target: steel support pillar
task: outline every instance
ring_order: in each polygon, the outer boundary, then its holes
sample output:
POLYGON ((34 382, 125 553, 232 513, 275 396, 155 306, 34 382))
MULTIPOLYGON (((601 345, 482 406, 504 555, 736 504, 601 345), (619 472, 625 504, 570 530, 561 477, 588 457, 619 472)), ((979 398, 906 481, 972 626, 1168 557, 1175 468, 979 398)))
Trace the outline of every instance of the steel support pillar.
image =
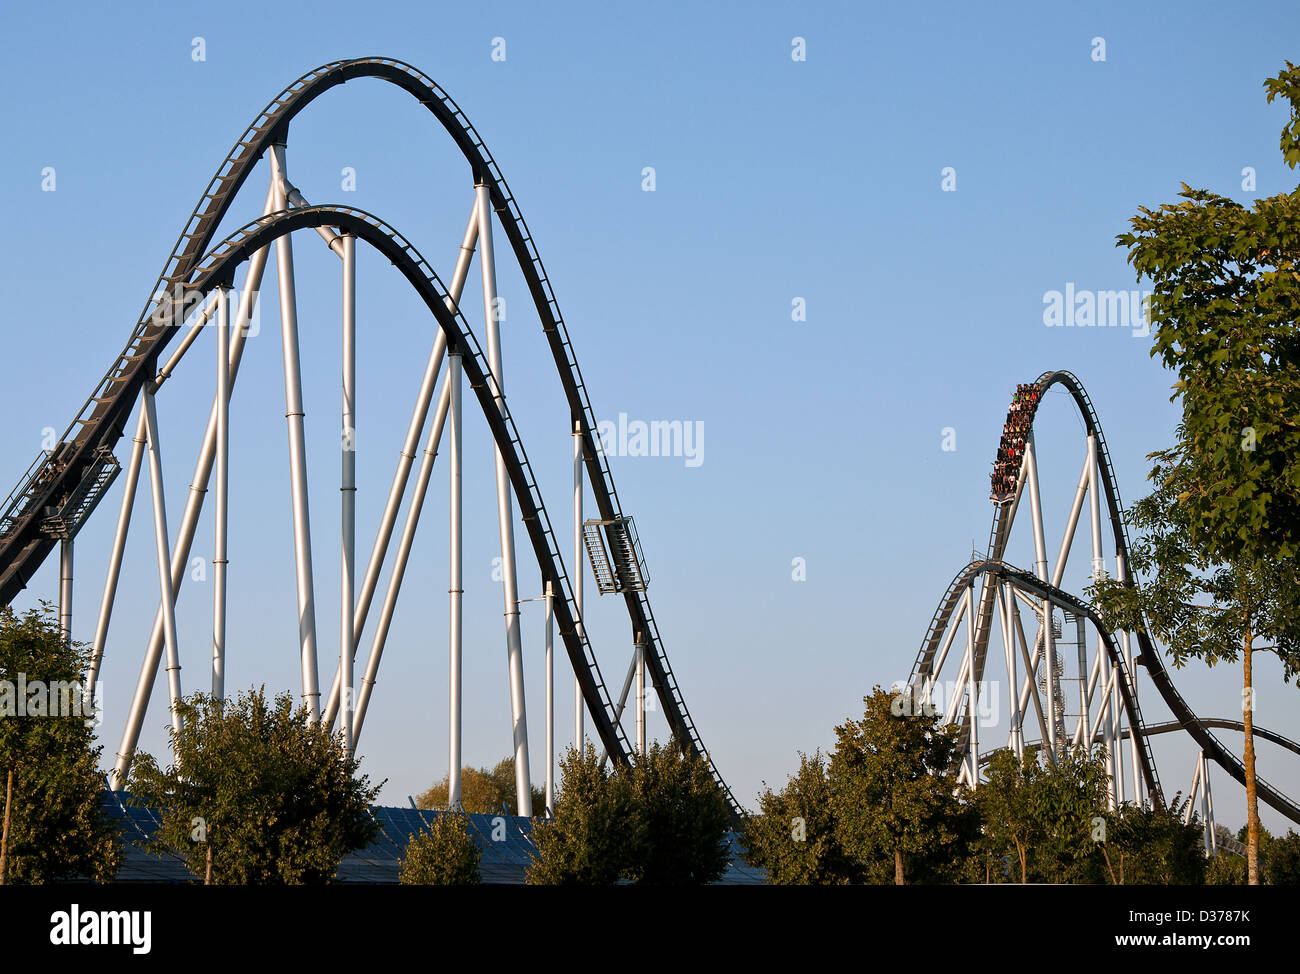
POLYGON ((462 530, 462 356, 459 349, 454 349, 448 356, 448 376, 450 412, 450 512, 449 541, 450 558, 449 609, 449 780, 448 805, 452 808, 459 808, 462 798, 461 764, 462 758, 462 604, 463 589, 462 530))
POLYGON ((59 620, 62 637, 65 643, 72 644, 72 606, 74 571, 74 540, 70 537, 62 539, 60 543, 59 620))
MULTIPOLYGON (((315 599, 306 458, 305 429, 293 254, 290 236, 286 233, 276 240, 287 427, 288 435, 299 634, 299 647, 303 701, 311 721, 319 720, 320 712, 315 599)), ((285 146, 283 142, 273 145, 271 154, 272 184, 276 194, 277 209, 288 209, 285 169, 285 146)))
POLYGON ((213 626, 211 672, 211 695, 219 700, 224 698, 227 609, 228 535, 230 364, 229 296, 227 288, 223 285, 218 288, 217 353, 217 380, 216 403, 217 408, 213 570, 214 579, 213 598, 213 626))
MULTIPOLYGON (((573 504, 573 533, 574 551, 573 592, 576 615, 575 626, 580 642, 583 637, 583 596, 586 559, 582 535, 583 527, 584 479, 582 425, 581 420, 575 418, 573 426, 574 451, 573 504)), ((580 681, 575 672, 574 681, 574 747, 581 753, 584 747, 584 725, 585 705, 580 681)))
POLYGON ((341 677, 341 701, 339 725, 345 750, 349 757, 353 751, 353 726, 355 703, 353 693, 353 661, 356 648, 354 602, 356 557, 355 550, 356 474, 356 299, 355 235, 341 234, 342 250, 342 402, 341 453, 341 544, 339 670, 341 677))
MULTIPOLYGON (((515 556, 511 486, 503 455, 498 447, 494 450, 495 458, 502 575, 517 797, 517 813, 531 818, 531 792, 526 712, 515 556)), ((488 359, 496 394, 504 405, 503 365, 500 342, 499 307, 496 286, 490 189, 481 180, 476 186, 480 266, 482 274, 483 296, 488 359)))

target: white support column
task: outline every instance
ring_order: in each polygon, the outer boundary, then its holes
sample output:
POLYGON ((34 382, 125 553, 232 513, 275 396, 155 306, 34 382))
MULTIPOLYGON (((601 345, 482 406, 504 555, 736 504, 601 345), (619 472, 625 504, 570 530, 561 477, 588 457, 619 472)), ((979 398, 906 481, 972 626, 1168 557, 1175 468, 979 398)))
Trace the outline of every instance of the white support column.
MULTIPOLYGON (((518 814, 531 818, 531 793, 525 697, 514 544, 511 487, 503 455, 498 447, 495 451, 498 509, 510 692, 518 814)), ((500 342, 499 311, 496 287, 490 190, 481 180, 476 187, 478 209, 479 255, 482 280, 488 359, 497 393, 504 401, 503 366, 500 342)))
MULTIPOLYGON (((1134 801, 1139 804, 1143 803, 1143 785, 1140 773, 1139 746, 1136 733, 1131 733, 1129 738, 1130 764, 1134 801)), ((1129 688, 1135 703, 1138 699, 1137 678, 1129 632, 1123 631, 1120 636, 1129 688)), ((1116 559, 1117 578, 1121 583, 1128 580, 1128 570, 1122 555, 1117 552, 1116 559)), ((1117 707, 1120 713, 1119 720, 1122 720, 1122 709, 1117 707)))
POLYGON ((1204 766, 1203 754, 1198 752, 1197 760, 1194 766, 1194 772, 1188 795, 1183 817, 1183 825, 1190 824, 1190 820, 1195 810, 1201 786, 1201 777, 1204 766))
POLYGON ((546 671, 546 744, 547 762, 545 782, 545 812, 548 817, 554 814, 554 779, 555 761, 554 738, 554 623, 553 590, 552 583, 548 581, 545 588, 545 649, 546 671))
POLYGON ((977 787, 979 779, 978 740, 978 709, 975 658, 974 623, 974 579, 968 585, 966 595, 968 624, 967 629, 968 686, 968 697, 970 764, 970 786, 973 790, 977 787))
POLYGON ((1204 794, 1203 799, 1207 852, 1211 855, 1217 854, 1217 835, 1215 831, 1215 824, 1210 782, 1209 764, 1206 756, 1203 751, 1201 754, 1203 785, 1204 794))
POLYGON ((461 616, 463 588, 462 570, 462 353, 457 347, 448 356, 448 377, 450 413, 450 510, 449 547, 450 551, 449 618, 449 780, 448 803, 451 808, 459 808, 462 798, 461 764, 462 760, 462 620, 461 616))
POLYGON ((636 743, 637 753, 644 758, 647 752, 646 733, 646 684, 645 647, 641 633, 638 633, 635 649, 636 679, 636 743))
POLYGON ((133 510, 146 443, 143 403, 141 398, 135 435, 132 439, 132 449, 103 591, 100 604, 84 696, 88 705, 94 703, 94 689, 102 662, 119 579, 123 556, 133 510))
MULTIPOLYGON (((1050 599, 1044 598, 1042 602, 1042 620, 1045 670, 1047 678, 1046 682, 1045 705, 1048 711, 1047 723, 1048 737, 1047 743, 1054 762, 1057 756, 1057 714, 1056 699, 1057 677, 1055 666, 1055 649, 1053 627, 1053 611, 1050 599)), ((1031 429, 1026 440, 1026 460, 1035 550, 1035 572, 1040 579, 1048 582, 1047 564, 1034 435, 1031 429)))
POLYGON ((59 622, 63 640, 69 644, 72 640, 72 606, 74 571, 74 543, 72 537, 62 538, 60 545, 59 622))
POLYGON ((227 613, 229 447, 230 369, 229 290, 224 284, 218 288, 217 340, 217 380, 216 403, 217 409, 213 571, 214 575, 213 604, 213 631, 211 673, 211 695, 219 700, 224 699, 225 658, 227 613))
POLYGON ((355 705, 353 690, 353 661, 356 648, 354 602, 356 557, 355 550, 356 460, 356 297, 355 236, 347 233, 341 235, 343 268, 342 276, 342 411, 341 446, 341 555, 339 669, 341 676, 341 700, 339 724, 345 750, 349 756, 353 753, 353 725, 355 705))
POLYGON ((1010 601, 1011 597, 1007 589, 1010 584, 999 580, 997 593, 1008 679, 1009 714, 1010 726, 1008 746, 1019 759, 1023 754, 1023 718, 1018 705, 1016 657, 1009 613, 1011 609, 1010 601))
MULTIPOLYGON (((279 288, 287 428, 288 433, 299 632, 299 643, 303 702, 312 721, 319 719, 320 711, 313 564, 311 544, 304 419, 293 256, 290 236, 286 233, 276 240, 277 265, 279 288)), ((271 146, 272 183, 276 198, 276 209, 288 209, 285 168, 285 145, 280 143, 271 146)))
MULTIPOLYGON (((573 493, 574 557, 573 590, 576 615, 574 622, 580 643, 584 633, 583 610, 583 596, 586 558, 583 545, 584 457, 581 419, 575 419, 573 431, 574 445, 574 482, 573 493)), ((584 747, 584 701, 580 682, 575 672, 574 681, 574 746, 580 753, 584 747)))
POLYGON ((175 596, 170 568, 171 562, 165 505, 164 487, 158 425, 153 388, 151 382, 145 389, 144 403, 154 514, 155 536, 161 603, 164 608, 164 632, 172 730, 178 734, 182 728, 177 706, 182 696, 175 610, 175 596))

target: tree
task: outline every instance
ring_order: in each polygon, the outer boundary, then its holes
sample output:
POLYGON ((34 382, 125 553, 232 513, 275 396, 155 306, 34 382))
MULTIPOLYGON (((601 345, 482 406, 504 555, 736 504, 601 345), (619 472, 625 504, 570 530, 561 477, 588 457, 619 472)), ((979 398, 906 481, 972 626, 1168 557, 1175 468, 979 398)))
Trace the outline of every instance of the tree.
POLYGON ((775 793, 767 788, 759 798, 760 814, 749 816, 744 820, 742 837, 746 859, 751 865, 765 870, 775 885, 841 885, 863 881, 861 866, 842 848, 837 832, 827 765, 819 749, 812 757, 801 753, 799 768, 782 791, 775 793))
POLYGON ((642 885, 696 885, 720 880, 731 860, 726 838, 730 823, 726 801, 703 758, 686 751, 674 740, 667 745, 653 742, 643 754, 635 754, 630 765, 617 773, 628 794, 632 817, 627 853, 626 877, 642 885))
POLYGON ((437 815, 432 825, 412 838, 408 844, 401 865, 399 882, 404 885, 437 885, 442 886, 475 885, 480 883, 479 864, 482 851, 468 832, 468 819, 464 813, 446 812, 437 815))
POLYGON ((1300 885, 1300 835, 1289 829, 1286 835, 1274 838, 1269 846, 1266 861, 1268 881, 1271 885, 1300 885))
MULTIPOLYGON (((503 758, 493 769, 463 767, 461 774, 461 810, 468 813, 493 814, 505 809, 508 814, 517 814, 517 792, 514 771, 514 757, 503 758)), ((421 809, 448 810, 449 776, 445 776, 416 798, 416 806, 421 809)), ((539 814, 545 806, 544 790, 532 787, 532 801, 535 814, 539 814)))
POLYGON ((986 780, 976 791, 975 802, 982 826, 982 841, 988 849, 1009 855, 1014 851, 1021 882, 1082 883, 1102 881, 1105 871, 1104 833, 1106 800, 1106 774, 1101 758, 1078 748, 1054 763, 1041 761, 1036 749, 1028 748, 1020 760, 1008 749, 1000 749, 989 760, 986 780))
POLYGON ((1181 817, 1186 807, 1185 801, 1181 807, 1159 808, 1141 807, 1127 803, 1107 817, 1106 846, 1109 850, 1108 863, 1115 883, 1130 885, 1202 885, 1206 880, 1207 862, 1204 850, 1201 825, 1194 816, 1186 825, 1181 817))
MULTIPOLYGON (((1295 313, 1300 304, 1300 190, 1256 201, 1249 209, 1233 200, 1182 185, 1183 202, 1142 209, 1130 222, 1133 231, 1117 236, 1138 276, 1151 279, 1152 354, 1179 375, 1173 399, 1182 399, 1185 449, 1197 460, 1198 474, 1184 503, 1194 532, 1211 540, 1211 549, 1229 561, 1265 549, 1284 559, 1300 554, 1300 468, 1293 462, 1300 450, 1300 334, 1295 313)), ((1290 105, 1290 118, 1279 143, 1285 161, 1293 170, 1300 161, 1300 69, 1288 61, 1279 75, 1264 82, 1268 103, 1281 96, 1290 105)))
POLYGON ((831 756, 829 774, 837 835, 843 849, 870 870, 892 860, 894 883, 905 884, 910 867, 922 879, 937 878, 958 865, 964 857, 969 815, 963 799, 957 796, 958 753, 955 727, 943 727, 934 717, 893 714, 892 695, 877 686, 865 700, 864 719, 836 726, 837 746, 831 756))
POLYGON ((83 692, 88 660, 83 648, 66 640, 47 604, 18 618, 9 607, 0 607, 0 770, 4 777, 3 824, 0 828, 0 884, 39 883, 82 877, 102 882, 113 878, 121 862, 121 839, 117 828, 102 809, 103 784, 97 768, 101 748, 94 744, 93 719, 83 692))
POLYGON ((153 807, 162 822, 154 841, 181 856, 205 883, 240 884, 317 884, 331 882, 344 855, 370 842, 379 833, 368 808, 383 784, 371 787, 366 776, 357 777, 359 762, 347 755, 341 739, 318 721, 311 721, 305 707, 294 708, 292 695, 285 692, 268 705, 263 689, 242 692, 235 702, 198 694, 177 703, 183 727, 170 733, 175 762, 163 771, 149 753, 138 754, 128 785, 135 799, 153 807))
POLYGON ((1255 778, 1253 652, 1272 651, 1281 659, 1287 681, 1300 674, 1300 572, 1296 562, 1259 551, 1225 560, 1206 533, 1201 531, 1186 498, 1197 492, 1198 462, 1186 450, 1177 449, 1152 455, 1157 462, 1150 475, 1155 489, 1130 509, 1129 522, 1140 532, 1130 551, 1130 564, 1136 585, 1101 576, 1088 587, 1088 594, 1112 629, 1147 631, 1169 647, 1174 667, 1181 667, 1191 658, 1203 659, 1208 665, 1242 660, 1244 747, 1248 829, 1248 874, 1252 884, 1259 881, 1259 825, 1255 778), (1260 639, 1272 645, 1256 645, 1260 639))
MULTIPOLYGON (((1243 673, 1249 882, 1259 883, 1259 834, 1252 715, 1254 638, 1272 638, 1290 677, 1300 662, 1295 643, 1298 593, 1295 560, 1300 548, 1300 400, 1300 338, 1296 310, 1300 305, 1300 190, 1257 201, 1249 209, 1229 199, 1182 184, 1183 202, 1140 211, 1130 222, 1133 231, 1117 236, 1138 276, 1152 280, 1153 355, 1178 374, 1173 400, 1181 400, 1182 416, 1175 447, 1154 456, 1156 489, 1144 520, 1157 537, 1143 551, 1157 591, 1138 602, 1161 618, 1152 627, 1166 633, 1176 661, 1190 655, 1213 661, 1243 659, 1243 673), (1209 604, 1197 604, 1192 596, 1209 595, 1209 604)), ((1279 96, 1290 104, 1290 118, 1279 141, 1285 162, 1293 169, 1300 161, 1300 69, 1288 61, 1279 75, 1264 81, 1269 103, 1279 96)), ((1131 619, 1137 614, 1113 582, 1097 595, 1131 619)))
POLYGON ((532 834, 539 855, 526 874, 527 883, 535 885, 609 885, 618 881, 626 869, 628 844, 633 820, 629 793, 599 759, 592 744, 588 743, 581 752, 571 747, 560 761, 560 781, 552 820, 537 821, 532 834))

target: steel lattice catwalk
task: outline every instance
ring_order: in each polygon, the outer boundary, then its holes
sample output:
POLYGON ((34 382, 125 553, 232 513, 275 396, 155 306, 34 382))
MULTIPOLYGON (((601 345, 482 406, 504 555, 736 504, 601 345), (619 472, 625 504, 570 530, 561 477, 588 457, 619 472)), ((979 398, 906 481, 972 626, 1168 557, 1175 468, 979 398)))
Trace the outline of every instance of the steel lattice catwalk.
MULTIPOLYGON (((1023 754, 1026 721, 1038 726, 1038 744, 1053 761, 1068 748, 1085 742, 1104 746, 1113 803, 1124 802, 1127 785, 1135 800, 1165 801, 1148 738, 1175 729, 1189 733, 1200 749, 1192 791, 1211 812, 1205 763, 1210 758, 1243 785, 1246 775, 1241 760, 1211 733, 1210 727, 1241 729, 1240 721, 1198 717, 1178 693, 1147 631, 1111 633, 1090 605, 1060 588, 1085 501, 1089 505, 1091 575, 1104 571, 1103 536, 1108 526, 1115 560, 1114 577, 1130 585, 1128 536, 1114 471, 1099 420, 1082 383, 1072 373, 1056 371, 1018 387, 1009 410, 992 475, 994 511, 987 556, 973 561, 956 574, 933 615, 907 683, 914 703, 929 705, 946 684, 940 677, 964 621, 965 648, 956 662, 956 678, 942 708, 947 720, 959 724, 965 781, 978 784, 979 766, 989 756, 979 750, 979 696, 983 687, 991 633, 1000 629, 1008 687, 1009 747, 1023 754), (1049 564, 1033 426, 1045 393, 1062 386, 1078 409, 1084 424, 1084 461, 1055 561, 1049 564), (1022 503, 1030 510, 1035 564, 1032 573, 1008 564, 1005 559, 1013 523, 1022 503), (1141 667, 1175 718, 1173 724, 1145 725, 1138 700, 1137 667, 1141 667), (1037 626, 1027 631, 1020 618, 1020 604, 1027 605, 1037 626), (1075 650, 1073 660, 1058 652, 1058 644, 1075 650), (1078 706, 1072 722, 1066 719, 1070 706, 1078 706), (1077 696, 1063 686, 1077 683, 1077 696)), ((1258 797, 1291 820, 1300 823, 1300 805, 1257 776, 1258 797)), ((1256 725, 1254 733, 1300 754, 1300 745, 1256 725)))
MULTIPOLYGON (((299 78, 264 108, 221 164, 187 221, 125 348, 97 385, 53 451, 40 455, 0 509, 0 604, 10 603, 60 540, 66 565, 61 590, 70 613, 72 539, 119 472, 113 450, 138 404, 138 418, 119 519, 93 644, 95 678, 110 623, 126 533, 142 466, 151 469, 160 596, 158 610, 112 783, 120 788, 160 663, 165 655, 171 701, 180 695, 174 604, 214 466, 216 527, 212 689, 224 692, 226 462, 229 437, 226 418, 253 307, 271 247, 276 249, 293 501, 303 698, 313 713, 331 724, 356 696, 353 721, 340 721, 346 736, 359 733, 402 574, 395 567, 361 685, 354 689, 352 669, 430 409, 434 416, 396 558, 403 566, 444 425, 450 426, 452 495, 451 678, 459 686, 459 451, 462 373, 487 421, 495 443, 508 650, 520 809, 530 807, 513 536, 514 503, 541 573, 548 620, 554 619, 575 674, 575 729, 581 738, 584 706, 608 755, 622 763, 633 753, 582 625, 582 572, 578 560, 571 579, 504 393, 495 305, 494 225, 503 230, 536 308, 569 408, 563 424, 574 437, 574 558, 582 557, 582 484, 589 483, 601 522, 626 522, 605 456, 595 438, 596 420, 559 306, 527 225, 495 161, 462 111, 445 91, 412 66, 390 59, 367 58, 329 63, 299 78), (345 441, 342 453, 342 605, 355 607, 340 614, 340 664, 332 685, 323 695, 317 677, 312 570, 291 233, 314 229, 343 264, 343 430, 355 424, 355 253, 357 240, 386 256, 423 300, 439 326, 376 543, 364 573, 355 572, 355 457, 345 441), (388 82, 416 97, 451 136, 472 170, 475 198, 450 284, 446 286, 408 240, 378 218, 353 208, 310 205, 287 178, 286 145, 291 120, 310 103, 335 86, 362 76, 388 82), (218 389, 176 537, 167 532, 155 396, 213 316, 219 321, 218 389), (209 250, 216 230, 258 161, 267 157, 273 173, 261 216, 209 250), (458 309, 459 300, 475 250, 482 270, 487 345, 484 349, 458 309), (228 297, 237 269, 247 265, 240 304, 232 310, 228 297), (201 310, 192 326, 185 324, 196 302, 201 310), (436 392, 443 359, 449 374, 436 392)), ((735 817, 742 811, 704 747, 673 673, 643 586, 623 591, 638 671, 647 668, 668 724, 687 750, 705 758, 735 817)), ((460 762, 452 751, 453 788, 460 762)), ((460 717, 453 700, 452 727, 460 717)))

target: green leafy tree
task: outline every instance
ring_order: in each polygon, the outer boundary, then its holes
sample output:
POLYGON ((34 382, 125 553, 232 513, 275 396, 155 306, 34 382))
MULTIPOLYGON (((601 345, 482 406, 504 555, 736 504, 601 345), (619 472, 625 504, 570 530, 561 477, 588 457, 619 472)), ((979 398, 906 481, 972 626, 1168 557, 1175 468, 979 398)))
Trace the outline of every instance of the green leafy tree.
MULTIPOLYGON (((1267 550, 1284 559, 1300 554, 1300 468, 1293 460, 1300 452, 1300 336, 1295 313, 1300 304, 1300 190, 1256 201, 1250 206, 1183 184, 1180 202, 1138 211, 1128 232, 1118 237, 1139 277, 1152 281, 1150 316, 1153 328, 1153 355, 1178 374, 1174 398, 1182 400, 1184 429, 1181 445, 1196 459, 1197 475, 1184 502, 1191 528, 1227 561, 1267 550)), ((1289 104, 1290 117, 1279 144, 1286 162, 1293 169, 1300 160, 1300 69, 1287 61, 1284 70, 1264 83, 1269 103, 1279 97, 1289 104)))
POLYGON ((1253 725, 1254 699, 1253 653, 1270 650, 1281 660, 1288 681, 1300 674, 1300 569, 1295 561, 1274 557, 1262 552, 1225 561, 1216 556, 1212 540, 1202 535, 1185 499, 1196 490, 1196 459, 1177 455, 1177 450, 1153 455, 1157 462, 1150 475, 1155 489, 1130 509, 1129 520, 1139 533, 1129 552, 1136 585, 1101 576, 1087 590, 1111 628, 1137 631, 1144 630, 1168 646, 1175 668, 1196 657, 1211 665, 1241 661, 1248 830, 1248 874, 1252 883, 1258 882, 1259 829, 1253 725))
POLYGON ((729 828, 728 806, 704 759, 684 751, 675 740, 666 745, 651 743, 643 754, 634 755, 631 765, 616 773, 628 795, 632 818, 627 854, 626 877, 641 885, 689 885, 713 882, 721 878, 731 860, 726 838, 729 828))
POLYGON ((182 857, 205 883, 238 884, 319 884, 331 882, 344 855, 367 844, 379 833, 368 809, 382 785, 371 787, 366 776, 357 777, 359 762, 347 755, 341 740, 319 722, 310 721, 305 706, 295 710, 292 694, 284 693, 268 704, 263 690, 242 692, 234 701, 198 694, 179 702, 182 730, 170 732, 176 763, 163 770, 147 752, 137 755, 128 786, 136 799, 154 808, 162 823, 154 841, 182 857))
POLYGON ((467 816, 461 813, 444 812, 437 815, 432 825, 412 838, 408 844, 401 864, 399 882, 404 885, 433 885, 444 886, 477 885, 481 880, 479 869, 481 850, 469 833, 467 816))
POLYGON ((1205 878, 1205 884, 1210 885, 1247 885, 1246 860, 1223 849, 1207 860, 1205 878))
POLYGON ((101 882, 112 879, 121 863, 121 839, 116 826, 102 808, 103 784, 97 768, 101 748, 94 744, 93 713, 82 693, 88 660, 83 647, 67 642, 47 605, 18 617, 9 607, 0 607, 0 774, 4 775, 3 824, 0 828, 0 884, 41 883, 82 877, 101 882))
POLYGON ((1011 750, 1003 748, 994 752, 986 768, 986 779, 976 791, 975 802, 981 823, 980 849, 986 857, 1010 861, 1012 856, 1017 865, 1021 883, 1027 883, 1030 851, 1036 844, 1040 836, 1038 820, 1029 812, 1028 791, 1041 769, 1033 749, 1026 749, 1023 759, 1018 760, 1011 750))
POLYGON ((800 753, 800 767, 780 793, 767 788, 759 798, 760 813, 745 818, 742 837, 746 859, 751 865, 765 870, 775 885, 841 885, 863 881, 861 866, 842 848, 837 832, 827 764, 819 750, 812 757, 800 753))
MULTIPOLYGON (((517 795, 513 756, 502 759, 493 769, 463 766, 461 776, 461 811, 476 814, 495 814, 505 809, 509 814, 517 814, 517 795)), ((416 806, 422 809, 448 810, 449 776, 445 776, 416 798, 416 806)), ((534 814, 540 814, 545 806, 544 790, 535 787, 531 789, 534 814)))
POLYGON ((1265 863, 1268 875, 1268 882, 1272 885, 1300 885, 1300 835, 1289 829, 1286 835, 1274 838, 1269 845, 1265 863))
POLYGON ((860 862, 871 878, 880 878, 882 867, 892 866, 893 882, 902 885, 911 873, 914 879, 933 880, 949 875, 965 860, 970 817, 965 801, 958 796, 957 775, 960 761, 955 728, 942 726, 937 718, 920 715, 894 716, 891 694, 877 686, 865 700, 865 714, 861 721, 850 720, 836 727, 837 745, 830 760, 831 801, 839 840, 845 852, 860 862))
POLYGON ((1151 808, 1125 803, 1119 810, 1108 815, 1105 850, 1113 882, 1125 885, 1202 885, 1206 880, 1207 862, 1204 850, 1202 825, 1194 818, 1186 824, 1182 820, 1185 807, 1151 808))
MULTIPOLYGON (((1296 311, 1300 306, 1300 190, 1256 201, 1249 208, 1223 196, 1182 185, 1182 202, 1141 209, 1118 239, 1139 277, 1152 280, 1153 355, 1178 374, 1173 399, 1181 402, 1182 420, 1174 447, 1156 455, 1155 492, 1139 518, 1153 535, 1139 554, 1149 574, 1139 603, 1178 661, 1191 655, 1211 662, 1243 659, 1248 881, 1260 882, 1259 835, 1252 714, 1254 639, 1272 639, 1290 678, 1300 664, 1296 646, 1298 591, 1295 563, 1300 551, 1300 374, 1300 334, 1296 311)), ((1284 159, 1292 169, 1300 162, 1300 69, 1288 61, 1279 75, 1264 81, 1269 103, 1279 97, 1290 105, 1290 116, 1279 140, 1284 159)), ((1095 596, 1107 613, 1139 622, 1133 601, 1113 582, 1100 586, 1095 596)))
POLYGON ((1099 840, 1104 837, 1106 802, 1106 777, 1102 760, 1078 748, 1055 763, 1041 761, 1035 748, 1027 748, 1021 760, 1005 748, 994 753, 987 767, 987 780, 976 790, 975 801, 982 825, 982 843, 992 851, 1016 858, 1021 882, 1091 883, 1104 881, 1106 852, 1099 840))
POLYGON ((633 820, 630 793, 599 759, 592 744, 588 743, 581 752, 571 747, 560 761, 560 780, 552 820, 539 820, 531 833, 539 854, 526 873, 527 883, 535 885, 611 885, 625 873, 633 820))

